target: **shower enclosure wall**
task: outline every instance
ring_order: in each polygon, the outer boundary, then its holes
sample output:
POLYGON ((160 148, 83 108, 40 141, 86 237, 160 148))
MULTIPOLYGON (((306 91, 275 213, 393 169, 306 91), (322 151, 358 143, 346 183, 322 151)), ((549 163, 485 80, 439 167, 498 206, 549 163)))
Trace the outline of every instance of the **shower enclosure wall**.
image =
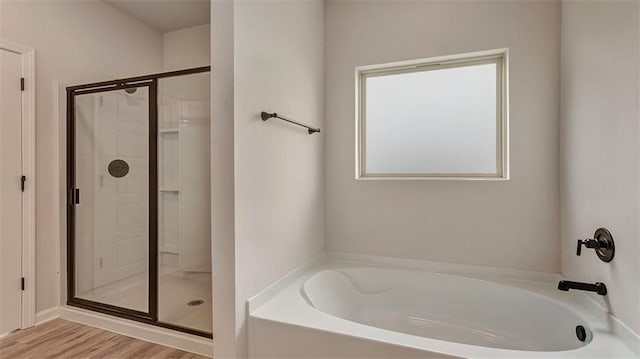
POLYGON ((68 170, 68 304, 100 312, 212 338, 209 141, 210 116, 209 111, 209 66, 154 75, 67 87, 68 170))

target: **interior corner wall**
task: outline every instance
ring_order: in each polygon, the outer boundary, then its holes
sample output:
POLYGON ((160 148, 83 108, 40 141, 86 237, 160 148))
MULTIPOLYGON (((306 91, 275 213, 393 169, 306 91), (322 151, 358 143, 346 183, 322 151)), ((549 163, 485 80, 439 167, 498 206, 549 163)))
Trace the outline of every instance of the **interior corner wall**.
POLYGON ((210 52, 211 43, 210 38, 211 26, 206 24, 168 32, 162 34, 163 40, 163 49, 164 71, 173 71, 210 65, 210 52))
MULTIPOLYGON (((640 5, 637 1, 585 2, 566 1, 562 3, 562 92, 562 148, 561 152, 562 184, 562 274, 570 280, 590 282, 601 281, 608 286, 608 294, 603 304, 618 318, 636 333, 640 334, 640 227, 640 112, 639 108, 640 92, 639 66, 640 62, 640 5), (576 239, 591 238, 598 227, 607 227, 615 239, 616 253, 612 262, 606 263, 599 260, 593 250, 583 249, 581 256, 576 256, 576 239)), ((603 298, 593 295, 597 301, 603 298)))
POLYGON ((0 20, 0 38, 34 48, 36 55, 36 170, 37 174, 36 189, 36 303, 37 311, 42 311, 59 305, 60 261, 56 255, 60 244, 59 232, 60 216, 64 219, 65 213, 59 213, 60 187, 67 184, 57 182, 60 171, 65 172, 64 164, 59 161, 58 151, 66 152, 65 143, 58 143, 58 133, 66 124, 59 123, 55 109, 58 99, 54 97, 54 85, 56 81, 69 85, 101 81, 162 71, 162 37, 159 33, 100 1, 0 1, 3 16, 0 20))
POLYGON ((501 2, 479 1, 395 1, 391 2, 327 1, 326 6, 325 29, 326 141, 325 150, 326 172, 326 245, 328 250, 549 272, 558 272, 560 267, 559 240, 560 235, 558 158, 559 136, 559 60, 560 3, 552 1, 523 1, 501 2), (415 180, 355 180, 355 94, 354 67, 359 66, 500 48, 509 48, 509 95, 510 177, 509 181, 415 180))
POLYGON ((214 358, 235 358, 237 350, 236 335, 236 321, 235 232, 234 181, 234 15, 234 0, 222 0, 211 2, 211 77, 216 80, 211 81, 211 179, 212 183, 211 196, 212 232, 213 310, 213 331, 215 333, 214 358))
POLYGON ((234 44, 235 200, 236 329, 238 333, 238 358, 247 357, 246 300, 297 267, 322 252, 324 248, 324 207, 323 150, 324 132, 309 135, 306 129, 275 119, 263 122, 260 117, 261 111, 274 112, 323 129, 323 1, 235 1, 234 16, 234 44))

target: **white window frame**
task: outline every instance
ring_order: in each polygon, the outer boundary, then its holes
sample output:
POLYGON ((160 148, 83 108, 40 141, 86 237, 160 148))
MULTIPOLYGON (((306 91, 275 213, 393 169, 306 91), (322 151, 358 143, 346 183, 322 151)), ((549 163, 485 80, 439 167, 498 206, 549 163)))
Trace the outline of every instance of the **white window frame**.
POLYGON ((489 180, 509 180, 508 128, 508 48, 437 57, 407 61, 355 67, 356 85, 356 179, 366 180, 375 179, 418 179, 489 180), (496 142, 496 172, 488 174, 484 173, 367 173, 366 166, 366 80, 371 77, 382 76, 405 73, 419 72, 474 65, 486 64, 489 63, 496 63, 498 67, 497 76, 496 142))

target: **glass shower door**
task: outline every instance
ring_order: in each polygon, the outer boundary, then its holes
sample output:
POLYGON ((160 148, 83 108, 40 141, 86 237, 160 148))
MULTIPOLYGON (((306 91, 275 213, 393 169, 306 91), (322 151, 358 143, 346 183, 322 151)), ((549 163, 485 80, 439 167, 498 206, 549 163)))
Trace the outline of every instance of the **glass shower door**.
POLYGON ((132 314, 152 319, 156 318, 153 284, 149 269, 155 267, 155 256, 150 256, 150 242, 155 232, 150 231, 154 204, 150 189, 155 186, 155 169, 150 164, 156 162, 155 151, 150 151, 150 139, 155 136, 156 125, 152 121, 150 99, 154 98, 155 82, 146 82, 133 85, 121 85, 114 88, 79 91, 74 94, 74 170, 72 192, 74 216, 74 247, 75 299, 108 309, 121 308, 132 314))
POLYGON ((210 66, 67 87, 67 301, 68 305, 205 337, 212 338, 212 295, 210 205, 210 101, 210 66))

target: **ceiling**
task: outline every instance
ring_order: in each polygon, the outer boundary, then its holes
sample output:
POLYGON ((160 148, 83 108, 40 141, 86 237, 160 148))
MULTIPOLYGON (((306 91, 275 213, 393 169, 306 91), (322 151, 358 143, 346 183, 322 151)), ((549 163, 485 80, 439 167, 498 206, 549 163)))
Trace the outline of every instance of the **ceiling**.
POLYGON ((160 32, 166 32, 210 23, 210 0, 102 0, 107 4, 114 7, 146 24, 152 28, 160 32))

